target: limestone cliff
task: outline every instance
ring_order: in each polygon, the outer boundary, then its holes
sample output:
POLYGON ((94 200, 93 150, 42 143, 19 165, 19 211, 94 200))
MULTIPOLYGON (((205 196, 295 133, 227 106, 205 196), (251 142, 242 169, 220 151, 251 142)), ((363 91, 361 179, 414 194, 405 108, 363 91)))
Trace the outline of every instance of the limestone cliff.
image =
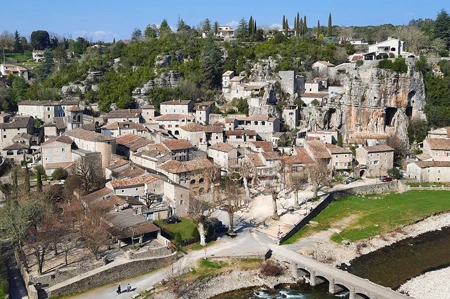
POLYGON ((329 79, 333 82, 339 82, 345 89, 344 93, 336 97, 329 99, 318 108, 311 109, 302 115, 307 119, 307 125, 312 129, 338 129, 343 134, 344 140, 348 142, 353 135, 370 135, 374 134, 392 136, 398 136, 401 141, 407 142, 407 134, 408 118, 425 118, 423 111, 425 103, 425 88, 423 78, 420 72, 415 71, 415 63, 413 59, 408 59, 408 73, 401 74, 388 70, 379 69, 375 67, 376 61, 366 61, 364 66, 357 68, 353 67, 338 71, 329 79))

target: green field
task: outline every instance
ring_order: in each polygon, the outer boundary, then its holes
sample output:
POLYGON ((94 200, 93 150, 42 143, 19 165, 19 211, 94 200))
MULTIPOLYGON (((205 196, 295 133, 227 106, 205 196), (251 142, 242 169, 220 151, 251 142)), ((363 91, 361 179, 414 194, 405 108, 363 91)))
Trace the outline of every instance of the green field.
POLYGON ((406 192, 401 194, 376 195, 363 197, 354 196, 340 199, 333 202, 312 221, 319 223, 315 226, 305 226, 282 244, 292 244, 296 242, 301 238, 309 235, 314 232, 329 229, 335 222, 351 216, 355 218, 338 234, 336 234, 332 237, 332 241, 339 242, 345 239, 352 242, 370 237, 385 232, 390 231, 399 226, 408 224, 438 212, 450 210, 450 191, 419 191, 415 190, 406 192))
POLYGON ((162 227, 167 230, 174 235, 177 233, 180 233, 182 240, 192 239, 194 230, 196 230, 196 226, 191 220, 186 218, 181 218, 181 222, 172 224, 163 224, 162 221, 154 221, 158 226, 162 227))

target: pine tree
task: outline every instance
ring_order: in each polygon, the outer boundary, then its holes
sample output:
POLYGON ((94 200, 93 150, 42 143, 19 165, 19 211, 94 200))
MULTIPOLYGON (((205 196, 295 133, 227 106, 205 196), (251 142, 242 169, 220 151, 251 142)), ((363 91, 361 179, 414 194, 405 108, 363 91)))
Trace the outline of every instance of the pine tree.
POLYGON ((331 13, 329 14, 328 23, 327 36, 330 37, 332 36, 332 17, 331 13))
POLYGON ((320 20, 318 20, 317 31, 317 37, 318 39, 321 33, 321 29, 320 20))
POLYGON ((219 30, 219 23, 216 21, 214 24, 214 34, 217 35, 219 30))
POLYGON ((248 25, 249 36, 252 36, 253 34, 253 20, 252 15, 249 20, 248 25))
POLYGON ((307 19, 306 15, 304 16, 303 25, 303 34, 306 35, 308 34, 307 19))
POLYGON ((113 44, 117 43, 116 42, 115 38, 113 38, 113 44))
POLYGON ((21 53, 23 52, 23 48, 21 42, 21 38, 17 30, 16 29, 14 36, 14 52, 17 53, 21 53))

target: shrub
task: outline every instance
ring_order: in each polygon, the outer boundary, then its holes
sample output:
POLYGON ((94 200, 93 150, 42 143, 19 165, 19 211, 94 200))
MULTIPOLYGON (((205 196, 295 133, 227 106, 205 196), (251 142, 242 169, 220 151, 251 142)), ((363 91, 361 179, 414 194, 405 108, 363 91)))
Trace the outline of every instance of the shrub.
POLYGON ((9 294, 9 284, 7 280, 3 280, 1 283, 1 287, 4 294, 9 294))
POLYGON ((277 276, 282 274, 283 270, 281 266, 273 261, 269 260, 268 260, 261 263, 261 274, 267 277, 268 276, 277 276))
POLYGON ((394 53, 389 53, 389 58, 395 58, 395 57, 394 53))
POLYGON ((357 66, 362 66, 364 62, 362 61, 364 60, 358 60, 356 63, 357 66))
POLYGON ((66 179, 68 176, 68 172, 65 170, 61 168, 57 168, 52 174, 52 178, 55 180, 59 180, 66 179))
POLYGON ((393 64, 391 60, 381 60, 380 62, 379 60, 378 67, 382 69, 387 69, 392 70, 393 66, 393 64))
POLYGON ((311 105, 316 106, 318 106, 320 104, 318 100, 316 99, 314 99, 311 103, 311 105))
POLYGON ((399 169, 394 167, 394 168, 389 169, 388 171, 388 175, 394 179, 402 179, 402 174, 399 169))

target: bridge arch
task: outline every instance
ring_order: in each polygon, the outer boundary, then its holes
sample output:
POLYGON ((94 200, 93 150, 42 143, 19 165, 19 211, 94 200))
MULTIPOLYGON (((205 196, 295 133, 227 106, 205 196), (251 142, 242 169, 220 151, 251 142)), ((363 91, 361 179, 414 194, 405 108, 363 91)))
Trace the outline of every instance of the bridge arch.
POLYGON ((360 293, 356 292, 355 295, 355 299, 370 299, 372 298, 363 293, 360 293))
POLYGON ((350 289, 345 285, 341 283, 335 283, 334 289, 333 291, 334 293, 330 292, 332 291, 330 287, 329 292, 331 294, 337 294, 343 292, 349 292, 350 294, 350 289))

